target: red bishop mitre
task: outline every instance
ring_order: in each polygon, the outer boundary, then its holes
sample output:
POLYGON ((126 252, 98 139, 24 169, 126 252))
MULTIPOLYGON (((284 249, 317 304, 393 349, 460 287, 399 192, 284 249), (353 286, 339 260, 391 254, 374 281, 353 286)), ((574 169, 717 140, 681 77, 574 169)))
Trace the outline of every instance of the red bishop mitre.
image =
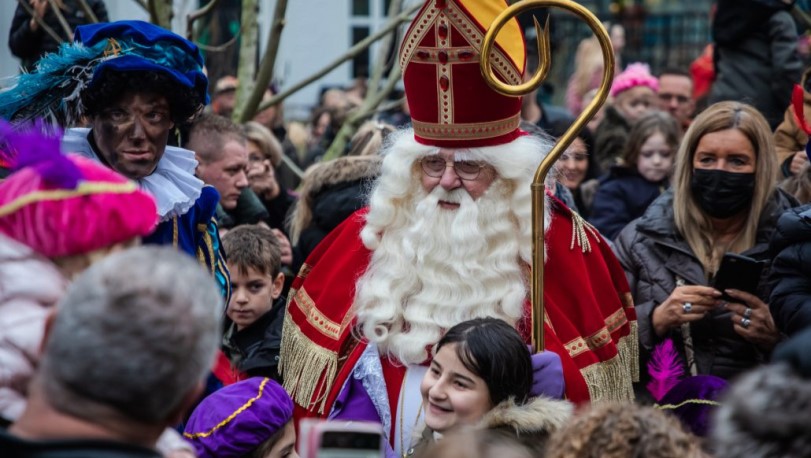
MULTIPOLYGON (((506 0, 428 0, 416 16, 404 38, 400 53, 406 96, 411 114, 416 138, 419 143, 441 147, 457 148, 491 146, 507 143, 523 134, 519 129, 521 98, 502 95, 490 88, 483 77, 479 66, 480 52, 486 31, 498 14, 507 8, 506 0)), ((522 83, 526 53, 523 34, 517 20, 513 19, 506 24, 499 33, 489 59, 496 75, 505 83, 515 85, 522 83)))

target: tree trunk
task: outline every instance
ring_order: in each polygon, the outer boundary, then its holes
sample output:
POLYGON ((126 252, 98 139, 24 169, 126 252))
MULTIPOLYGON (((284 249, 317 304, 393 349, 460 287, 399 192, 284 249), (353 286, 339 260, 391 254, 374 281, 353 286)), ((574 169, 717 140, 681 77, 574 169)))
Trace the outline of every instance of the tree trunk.
POLYGON ((240 123, 245 104, 250 96, 254 89, 255 84, 254 80, 256 68, 256 60, 258 36, 257 32, 258 0, 242 0, 241 25, 241 31, 238 68, 237 75, 239 82, 236 95, 236 101, 232 117, 235 122, 240 123))

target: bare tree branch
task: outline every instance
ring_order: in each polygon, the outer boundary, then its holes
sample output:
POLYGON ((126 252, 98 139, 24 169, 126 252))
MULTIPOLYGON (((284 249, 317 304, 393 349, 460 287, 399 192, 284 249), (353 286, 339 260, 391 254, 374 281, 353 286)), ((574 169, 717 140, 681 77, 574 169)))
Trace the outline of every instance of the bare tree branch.
POLYGON ((196 41, 195 44, 202 50, 208 52, 223 52, 229 47, 235 44, 237 40, 241 35, 242 28, 235 35, 226 42, 220 45, 213 46, 202 44, 196 41))
POLYGON ((346 148, 346 144, 349 142, 361 123, 376 112, 376 109, 385 98, 394 88, 396 84, 400 79, 402 72, 400 66, 395 66, 390 73, 384 87, 376 93, 367 97, 359 108, 350 114, 348 119, 344 123, 327 151, 323 156, 322 161, 328 161, 341 156, 346 148))
POLYGON ((242 11, 241 16, 242 38, 240 45, 238 60, 237 77, 239 84, 236 90, 236 100, 233 112, 231 116, 233 121, 239 123, 245 103, 254 89, 254 81, 256 69, 256 60, 258 41, 258 26, 257 22, 258 12, 258 4, 257 0, 242 0, 242 11))
POLYGON ((37 16, 32 8, 26 0, 18 0, 18 4, 22 6, 26 11, 35 21, 56 43, 60 44, 66 41, 61 37, 49 26, 43 21, 43 19, 37 16))
POLYGON ((148 10, 150 14, 150 22, 171 31, 171 22, 174 14, 173 9, 173 4, 172 0, 148 0, 148 10))
POLYGON ((73 35, 72 31, 59 6, 55 0, 47 0, 51 9, 56 17, 69 41, 73 41, 73 35))
MULTIPOLYGON (((367 85, 367 97, 371 94, 376 93, 379 89, 379 85, 387 63, 387 59, 392 43, 396 36, 396 33, 386 35, 381 41, 379 45, 378 54, 370 79, 367 85)), ((401 11, 402 7, 402 0, 391 0, 389 11, 387 12, 389 20, 394 20, 401 11)))
POLYGON ((277 0, 271 28, 263 57, 261 61, 258 74, 256 76, 256 80, 249 97, 244 104, 237 104, 238 108, 235 111, 235 119, 240 123, 246 122, 254 117, 266 90, 272 80, 274 68, 283 29, 285 25, 285 20, 287 0, 277 0))
POLYGON ((269 100, 263 103, 258 107, 257 111, 262 111, 270 107, 279 103, 297 91, 326 75, 346 61, 354 57, 367 48, 374 42, 392 31, 402 23, 410 21, 412 16, 423 4, 417 3, 388 23, 376 33, 371 35, 353 46, 343 55, 337 58, 322 69, 287 89, 274 96, 269 100))
POLYGON ((78 1, 80 8, 84 11, 85 15, 89 18, 90 22, 94 23, 98 23, 99 22, 98 18, 93 11, 89 6, 86 1, 87 0, 78 0, 78 1))
POLYGON ((204 16, 208 14, 216 7, 220 0, 210 0, 206 5, 202 7, 197 10, 192 12, 187 15, 187 25, 186 36, 188 40, 193 40, 193 25, 195 21, 204 16))

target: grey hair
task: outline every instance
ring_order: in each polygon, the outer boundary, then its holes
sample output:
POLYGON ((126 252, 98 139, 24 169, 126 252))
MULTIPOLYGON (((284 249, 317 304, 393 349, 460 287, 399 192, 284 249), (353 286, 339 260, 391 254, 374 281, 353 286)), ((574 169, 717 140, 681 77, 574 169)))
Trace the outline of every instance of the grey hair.
POLYGON ((734 384, 717 413, 713 435, 713 441, 720 457, 735 458, 739 457, 760 458, 806 456, 811 448, 811 381, 802 378, 787 365, 781 364, 763 366, 745 375, 734 384))
POLYGON ((109 408, 126 418, 147 423, 165 422, 209 371, 217 347, 222 311, 222 299, 213 279, 193 258, 172 248, 143 246, 116 253, 94 264, 76 279, 58 305, 57 313, 46 344, 39 375, 48 400, 57 410, 82 418, 94 417, 94 405, 109 408))

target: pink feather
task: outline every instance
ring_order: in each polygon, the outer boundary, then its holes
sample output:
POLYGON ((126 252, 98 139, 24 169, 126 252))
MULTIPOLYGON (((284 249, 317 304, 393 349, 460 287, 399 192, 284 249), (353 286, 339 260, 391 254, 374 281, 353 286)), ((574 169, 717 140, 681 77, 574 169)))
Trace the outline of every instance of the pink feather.
POLYGON ((647 385, 647 389, 657 401, 661 400, 669 390, 679 382, 684 371, 682 366, 682 362, 671 339, 667 339, 657 346, 654 350, 648 365, 648 370, 651 380, 647 385))

